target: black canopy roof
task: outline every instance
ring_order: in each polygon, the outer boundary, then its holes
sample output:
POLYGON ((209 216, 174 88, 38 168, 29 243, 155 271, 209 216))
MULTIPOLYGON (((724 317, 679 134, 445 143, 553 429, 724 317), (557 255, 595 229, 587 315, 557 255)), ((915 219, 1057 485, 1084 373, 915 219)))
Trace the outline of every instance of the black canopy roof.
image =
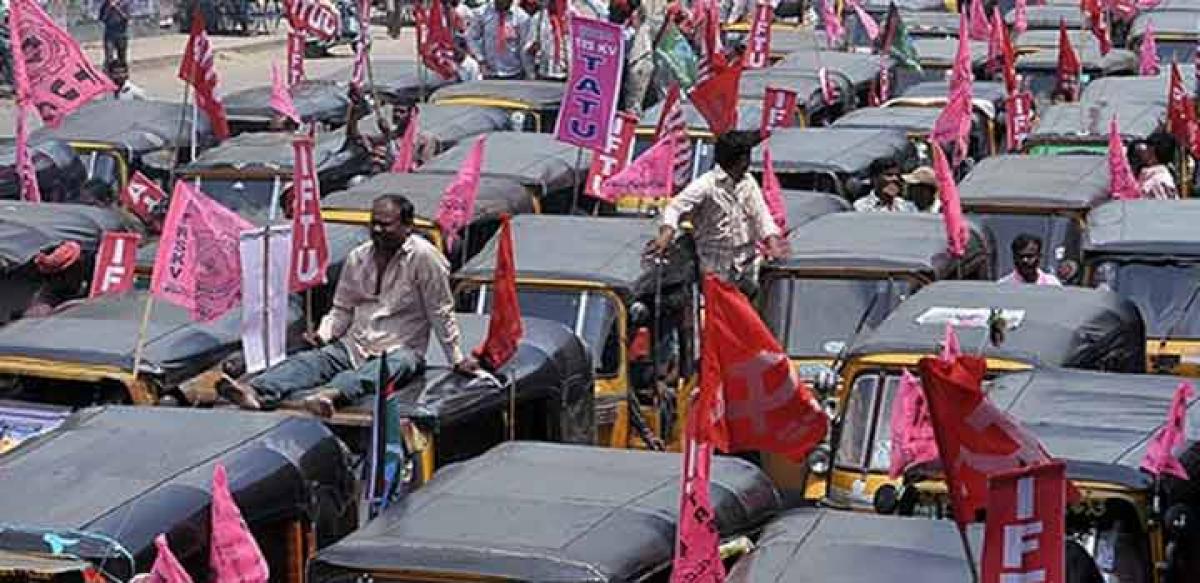
MULTIPOLYGON (((970 567, 964 555, 957 529, 952 521, 924 518, 906 518, 815 508, 797 508, 784 513, 767 525, 754 550, 735 564, 726 581, 730 583, 776 583, 781 581, 836 583, 854 583, 879 580, 882 574, 912 572, 924 583, 960 583, 970 580, 970 567)), ((969 529, 971 543, 977 558, 982 547, 982 530, 976 526, 969 529)))
MULTIPOLYGON (((847 128, 835 127, 831 128, 780 128, 773 133, 770 141, 774 169, 779 174, 792 174, 822 172, 830 172, 842 174, 856 174, 865 172, 874 160, 891 156, 902 160, 912 157, 915 147, 908 140, 904 132, 893 129, 847 128)), ((757 148, 753 154, 751 167, 756 171, 762 171, 762 148, 757 148)))
MULTIPOLYGON (((949 82, 945 80, 936 80, 934 81, 923 81, 910 86, 901 95, 901 99, 912 98, 938 100, 944 103, 949 95, 949 82)), ((1007 92, 1002 82, 984 81, 973 81, 972 86, 972 98, 977 104, 981 101, 993 105, 991 113, 995 114, 996 105, 1002 107, 1007 96, 1007 92)))
MULTIPOLYGON (((322 199, 322 209, 357 210, 370 211, 374 198, 386 194, 397 194, 405 196, 415 206, 415 216, 431 220, 435 217, 439 203, 446 188, 455 178, 454 174, 382 173, 374 176, 346 190, 331 194, 322 199)), ((496 218, 501 213, 519 214, 533 212, 532 201, 528 193, 519 182, 503 178, 485 176, 480 179, 475 209, 475 219, 496 218)))
POLYGON ((1142 200, 1114 201, 1103 205, 1089 213, 1084 248, 1089 253, 1112 253, 1200 259, 1200 232, 1196 229, 1200 221, 1200 200, 1142 200))
MULTIPOLYGON (((192 113, 190 108, 177 103, 146 100, 96 100, 85 105, 64 119, 58 128, 43 127, 32 134, 31 143, 37 143, 44 139, 55 138, 69 142, 82 141, 107 144, 125 151, 130 158, 161 149, 190 147, 192 140, 192 113)), ((201 110, 197 115, 196 135, 198 144, 203 148, 216 142, 207 118, 201 110)))
POLYGON ((843 197, 822 192, 795 190, 782 190, 781 192, 786 211, 787 223, 788 227, 793 229, 824 215, 851 210, 851 206, 843 197))
MULTIPOLYGON (((308 578, 315 583, 341 581, 358 574, 409 571, 436 574, 544 582, 633 582, 667 569, 672 558, 679 491, 679 454, 646 452, 528 442, 507 442, 475 459, 442 470, 433 480, 360 530, 317 554, 311 565, 308 578)), ((767 477, 750 463, 720 455, 713 460, 710 492, 719 530, 723 536, 740 535, 761 524, 780 507, 779 497, 767 477)))
MULTIPOLYGON (((294 155, 292 144, 293 136, 286 132, 246 132, 233 137, 199 155, 196 160, 183 167, 180 172, 185 175, 200 174, 215 170, 231 170, 255 173, 277 174, 290 178, 293 171, 294 155)), ((342 149, 346 141, 344 128, 335 131, 319 133, 314 145, 314 158, 319 173, 344 165, 357 155, 352 151, 342 149)))
POLYGON ((1066 143, 1082 142, 1107 144, 1109 121, 1116 115, 1123 140, 1143 138, 1160 129, 1166 116, 1166 106, 1162 103, 1112 101, 1100 104, 1094 103, 1063 103, 1052 105, 1041 110, 1039 122, 1027 138, 1027 143, 1034 145, 1045 142, 1066 143))
MULTIPOLYGON (((956 37, 939 38, 927 37, 913 38, 913 43, 923 67, 948 68, 952 66, 957 53, 958 41, 956 37)), ((969 49, 972 67, 978 67, 985 63, 987 55, 987 43, 982 41, 969 41, 969 49)), ((958 15, 946 14, 955 21, 955 30, 957 30, 958 15)))
MULTIPOLYGON (((737 101, 738 115, 736 130, 756 130, 761 126, 761 93, 758 100, 747 99, 737 101)), ((690 102, 684 102, 683 110, 687 131, 710 133, 708 122, 690 102)), ((660 102, 644 111, 639 121, 638 128, 656 128, 661 116, 661 112, 664 102, 660 102)))
MULTIPOLYGON (((1046 5, 1030 5, 1026 7, 1026 18, 1029 30, 1052 30, 1057 34, 1060 21, 1064 23, 1069 33, 1077 31, 1087 25, 1080 9, 1076 5, 1056 4, 1048 4, 1046 5)), ((1015 21, 1015 8, 1008 11, 1005 17, 1006 23, 1011 27, 1015 21)))
MULTIPOLYGON (((48 202, 70 202, 77 200, 78 192, 87 178, 87 171, 81 159, 68 143, 59 139, 45 138, 38 142, 30 145, 30 155, 34 164, 42 200, 48 202)), ((21 198, 20 184, 16 166, 15 140, 0 140, 0 200, 17 200, 21 198)))
MULTIPOLYGON (((1137 71, 1138 57, 1134 52, 1123 49, 1113 49, 1105 55, 1101 55, 1098 44, 1090 33, 1082 34, 1076 30, 1067 34, 1076 34, 1070 39, 1085 73, 1106 75, 1131 74, 1137 71)), ((1024 48, 1035 47, 1039 50, 1019 54, 1017 58, 1017 70, 1056 70, 1058 54, 1058 30, 1028 31, 1016 40, 1018 52, 1024 48)))
POLYGON ((317 420, 275 414, 159 407, 110 407, 82 410, 51 433, 30 440, 0 458, 0 523, 0 547, 11 551, 48 552, 41 533, 48 531, 80 542, 67 550, 91 561, 104 561, 104 569, 125 581, 137 572, 147 572, 156 555, 152 539, 161 532, 167 534, 173 551, 189 564, 206 564, 212 475, 216 463, 226 466, 231 490, 251 528, 268 521, 303 517, 315 519, 320 512, 336 512, 354 499, 353 478, 339 441, 317 420), (99 537, 108 537, 135 558, 136 570, 112 546, 99 537), (318 490, 328 507, 320 508, 315 504, 318 490))
MULTIPOLYGON (((940 215, 921 213, 835 213, 819 217, 793 230, 788 239, 792 254, 788 259, 772 262, 772 268, 789 270, 810 269, 865 269, 894 272, 918 272, 941 278, 963 260, 954 258, 947 253, 945 229, 940 215)), ((986 252, 985 236, 972 225, 966 260, 986 252)))
MULTIPOLYGON (((372 54, 371 61, 374 85, 370 85, 370 79, 365 79, 369 94, 372 87, 380 95, 380 99, 388 103, 398 103, 409 104, 421 100, 422 93, 427 97, 440 87, 456 82, 446 80, 434 73, 426 70, 423 75, 419 72, 417 63, 413 60, 395 59, 384 59, 372 54)), ((353 65, 345 65, 330 72, 320 78, 331 81, 348 82, 351 77, 353 65)))
POLYGON ((68 241, 77 241, 85 252, 95 252, 105 231, 134 230, 135 224, 115 209, 73 204, 45 203, 31 203, 20 201, 0 201, 0 273, 20 266, 28 262, 45 247, 68 241))
POLYGON ((926 134, 931 131, 937 118, 941 112, 940 108, 928 107, 891 106, 893 107, 870 107, 857 109, 846 114, 833 123, 833 128, 866 128, 897 129, 912 133, 926 134))
MULTIPOLYGON (((823 66, 829 73, 842 77, 850 85, 857 89, 865 86, 878 77, 880 68, 879 57, 875 55, 840 51, 816 50, 810 48, 790 52, 771 68, 779 71, 794 70, 804 70, 815 74, 823 66)), ((894 63, 889 60, 889 65, 894 67, 894 63)))
MULTIPOLYGON (((582 184, 590 167, 591 152, 556 140, 552 134, 542 133, 514 132, 487 133, 482 170, 482 176, 500 177, 515 180, 528 187, 536 187, 544 194, 554 191, 573 188, 576 184, 582 184)), ((456 174, 473 146, 474 140, 467 140, 434 158, 421 167, 418 172, 424 174, 456 174)))
MULTIPOLYGON (((1170 81, 1170 71, 1166 68, 1163 73, 1154 77, 1139 76, 1121 77, 1107 77, 1093 80, 1086 85, 1081 94, 1080 102, 1089 104, 1126 103, 1146 103, 1159 105, 1165 107, 1168 102, 1168 93, 1170 81)), ((1194 84, 1185 82, 1183 86, 1188 95, 1194 95, 1195 89, 1194 84)), ((1180 71, 1185 79, 1192 78, 1190 74, 1180 71)))
POLYGON ((849 350, 851 356, 885 353, 933 354, 943 338, 946 310, 983 310, 984 325, 955 326, 965 352, 973 353, 981 347, 983 356, 1010 359, 1037 366, 1061 366, 1087 368, 1105 367, 1108 371, 1133 372, 1144 370, 1145 332, 1143 322, 1134 304, 1112 292, 1085 288, 1026 285, 990 282, 940 281, 924 287, 899 305, 878 327, 856 339, 849 350), (1009 328, 1002 346, 996 347, 987 341, 986 311, 995 308, 1009 310, 1009 328))
POLYGON ((1172 40, 1188 40, 1195 42, 1200 35, 1200 6, 1194 5, 1190 9, 1182 10, 1168 10, 1156 9, 1139 13, 1132 25, 1127 37, 1131 41, 1140 39, 1144 36, 1148 25, 1152 25, 1156 38, 1172 37, 1172 40))
POLYGON ((537 111, 557 111, 566 87, 562 82, 544 81, 483 80, 446 85, 434 92, 430 100, 435 103, 448 100, 471 99, 491 99, 515 102, 537 111))
POLYGON ((438 151, 447 149, 468 138, 481 134, 490 133, 509 129, 510 123, 508 113, 502 109, 484 106, 421 104, 419 108, 418 130, 424 135, 436 141, 438 151))
MULTIPOLYGON (((751 70, 744 72, 738 87, 739 99, 751 101, 757 108, 761 109, 761 102, 768 87, 791 90, 797 93, 799 106, 807 110, 817 109, 825 106, 817 73, 800 70, 778 70, 773 68, 751 70)), ((836 75, 831 77, 831 81, 843 87, 842 91, 845 96, 842 101, 853 102, 853 87, 836 75)), ((739 106, 739 129, 752 129, 742 125, 758 124, 759 117, 750 115, 750 119, 744 119, 745 114, 739 106)))
MULTIPOLYGON (((862 4, 867 11, 879 14, 886 13, 889 9, 890 5, 894 4, 903 15, 919 15, 923 12, 943 12, 947 9, 944 0, 865 0, 862 4)), ((878 23, 882 26, 882 22, 878 23)))
POLYGON ((960 199, 965 211, 988 206, 1004 206, 1083 210, 1099 205, 1109 199, 1109 181, 1107 161, 1104 156, 1092 155, 1032 156, 1028 155, 1001 155, 982 159, 958 186, 960 199))
MULTIPOLYGON (((347 88, 333 81, 317 80, 304 80, 291 87, 290 92, 297 112, 305 122, 319 122, 340 126, 346 122, 346 116, 350 101, 347 88)), ((223 97, 223 102, 230 121, 268 122, 278 114, 269 106, 273 86, 267 85, 242 90, 223 97)))
MULTIPOLYGON (((626 294, 631 291, 641 272, 641 258, 646 242, 655 236, 656 223, 649 219, 550 215, 520 215, 511 219, 517 278, 567 279, 600 282, 626 294)), ((494 237, 481 252, 463 266, 457 276, 466 279, 490 279, 494 271, 498 241, 494 237)))

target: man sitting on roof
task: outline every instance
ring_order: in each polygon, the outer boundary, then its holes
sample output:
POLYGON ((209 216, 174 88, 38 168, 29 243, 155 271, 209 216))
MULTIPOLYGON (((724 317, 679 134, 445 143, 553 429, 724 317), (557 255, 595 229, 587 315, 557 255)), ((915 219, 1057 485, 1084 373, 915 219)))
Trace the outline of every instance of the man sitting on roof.
POLYGON ((1060 280, 1053 274, 1040 270, 1043 243, 1040 238, 1032 234, 1022 233, 1012 240, 1011 248, 1015 270, 1010 274, 1000 279, 999 283, 1033 284, 1037 285, 1062 286, 1060 280))
POLYGON ((899 161, 891 157, 874 160, 869 168, 872 184, 872 192, 854 202, 854 210, 862 212, 918 212, 917 208, 912 202, 902 198, 902 186, 901 165, 899 161))
POLYGON ((414 209, 410 201, 399 195, 384 195, 374 200, 371 216, 371 240, 353 250, 344 263, 333 301, 333 308, 322 320, 316 334, 306 334, 306 338, 315 348, 291 356, 244 385, 226 378, 221 394, 245 409, 274 408, 294 394, 317 387, 306 396, 302 405, 315 415, 332 416, 336 402, 354 402, 377 382, 381 357, 385 354, 392 379, 400 384, 421 372, 431 330, 437 337, 456 373, 472 374, 478 370, 477 362, 460 350, 460 335, 448 279, 450 266, 442 254, 424 238, 412 232, 414 209))

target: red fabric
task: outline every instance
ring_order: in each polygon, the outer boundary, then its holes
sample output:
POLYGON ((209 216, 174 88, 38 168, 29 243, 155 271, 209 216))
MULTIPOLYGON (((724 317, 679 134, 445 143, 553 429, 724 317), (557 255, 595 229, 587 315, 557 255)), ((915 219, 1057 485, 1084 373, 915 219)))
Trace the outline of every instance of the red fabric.
POLYGON ((1032 129, 1032 118, 1033 96, 1027 91, 1022 91, 1008 96, 1005 101, 1005 108, 1008 121, 1006 129, 1006 144, 1008 152, 1017 152, 1032 129))
POLYGON ((987 370, 986 359, 974 356, 961 356, 950 362, 931 357, 922 358, 918 367, 924 393, 930 412, 954 511, 954 519, 961 525, 974 522, 978 512, 986 507, 987 475, 1052 460, 1036 438, 1012 418, 992 404, 980 387, 987 370))
POLYGON ((1018 37, 1026 31, 1028 27, 1027 12, 1027 4, 1026 0, 1016 0, 1014 10, 1014 16, 1013 35, 1018 37))
POLYGON ((739 62, 728 67, 695 86, 690 93, 691 102, 706 120, 711 131, 718 136, 737 127, 738 117, 737 99, 743 65, 739 62))
POLYGON ((157 183, 147 178, 139 171, 135 171, 130 177, 128 184, 120 193, 120 204, 134 214, 153 230, 160 230, 161 224, 161 217, 156 216, 153 211, 167 199, 166 194, 157 183))
POLYGON ((940 357, 944 361, 951 362, 962 354, 961 346, 952 322, 947 320, 944 331, 944 335, 940 357))
MULTIPOLYGON (((1071 42, 1064 23, 1060 19, 1059 36, 1059 48, 1057 68, 1058 79, 1060 84, 1068 76, 1075 78, 1077 88, 1080 78, 1082 70, 1080 62, 1071 42)), ((1078 99, 1078 90, 1076 90, 1076 95, 1072 95, 1072 100, 1078 99)))
POLYGON ((667 137, 656 142, 632 162, 610 177, 603 181, 596 197, 611 202, 622 196, 648 198, 666 198, 674 195, 674 143, 667 137))
POLYGON ((1110 119, 1108 145, 1108 163, 1110 178, 1110 193, 1113 199, 1126 200, 1141 198, 1141 191, 1128 161, 1125 148, 1121 138, 1117 117, 1115 115, 1110 119))
POLYGON ((324 223, 320 210, 321 195, 314 154, 314 140, 311 136, 301 135, 293 139, 294 162, 292 196, 292 248, 289 289, 293 292, 302 291, 325 283, 329 262, 329 252, 324 223))
POLYGON ((1193 156, 1200 156, 1200 144, 1198 138, 1197 121, 1194 103, 1183 84, 1181 75, 1177 65, 1172 62, 1170 82, 1168 96, 1167 131, 1171 133, 1181 145, 1185 145, 1190 148, 1193 156))
POLYGON ((53 274, 61 272, 72 266, 81 258, 81 246, 76 241, 67 241, 60 244, 52 251, 48 253, 40 253, 35 256, 33 261, 38 271, 43 274, 53 274))
POLYGON ((397 153, 390 169, 391 173, 407 173, 412 172, 415 168, 416 137, 419 131, 419 109, 414 108, 413 112, 410 117, 397 149, 397 153))
POLYGON ((493 282, 493 292, 492 306, 487 334, 483 343, 472 352, 489 370, 497 370, 510 360, 517 350, 519 342, 523 335, 523 325, 517 292, 513 237, 509 214, 502 214, 497 253, 493 282))
POLYGON ((807 386, 798 379, 785 352, 744 295, 735 287, 711 274, 706 274, 703 284, 706 310, 702 334, 702 353, 699 388, 697 426, 697 437, 728 453, 744 451, 766 451, 779 453, 797 462, 804 460, 810 450, 824 439, 830 422, 807 386))
POLYGON ((991 27, 983 5, 985 0, 972 0, 970 8, 969 29, 969 35, 971 40, 982 41, 987 41, 991 35, 991 27))
POLYGON ((1139 48, 1139 75, 1148 76, 1156 76, 1160 74, 1159 58, 1157 54, 1156 42, 1152 23, 1147 21, 1146 29, 1139 48))
MULTIPOLYGON (((964 217, 956 184, 945 156, 940 146, 935 142, 931 143, 934 171, 938 184, 939 198, 942 204, 942 215, 947 237, 947 252, 954 257, 962 257, 965 253, 970 233, 964 217)), ((953 334, 953 328, 949 328, 947 340, 953 338, 955 342, 953 348, 957 350, 957 339, 953 334)))
POLYGON ((214 470, 212 488, 210 554, 209 567, 213 581, 224 583, 266 583, 269 579, 269 569, 265 558, 246 524, 230 490, 224 465, 218 463, 214 470))
MULTIPOLYGON (((594 152, 585 185, 585 195, 600 198, 604 181, 620 172, 628 163, 631 155, 635 129, 638 123, 637 117, 628 112, 618 112, 610 128, 610 134, 603 151, 594 152)), ((690 167, 684 166, 684 183, 690 167)), ((679 167, 676 171, 677 180, 679 175, 679 167)), ((682 137, 686 143, 686 134, 682 137)))
POLYGON ((97 253, 89 297, 96 297, 100 295, 122 293, 133 288, 138 247, 141 240, 141 234, 126 232, 105 232, 97 253))
POLYGON ((1082 0, 1081 8, 1088 21, 1089 27, 1094 37, 1098 40, 1101 55, 1106 55, 1112 48, 1110 33, 1106 15, 1100 6, 1098 0, 1082 0))
POLYGON ((454 59, 455 51, 453 37, 445 15, 445 9, 441 1, 433 1, 429 13, 418 3, 414 8, 418 46, 422 61, 430 70, 447 80, 457 79, 457 67, 454 59))
POLYGON ((987 506, 987 518, 982 559, 982 582, 987 583, 998 583, 1006 581, 1035 581, 1060 582, 1066 580, 1065 553, 1065 517, 1068 483, 1065 476, 1065 464, 1061 462, 1050 462, 991 476, 988 481, 987 506))
POLYGON ((227 139, 230 135, 225 109, 222 103, 216 96, 218 81, 215 68, 214 55, 209 39, 205 30, 205 22, 201 12, 197 9, 193 14, 190 35, 180 65, 178 77, 193 88, 195 102, 198 108, 204 111, 209 119, 215 136, 219 139, 227 139))
POLYGON ((952 66, 951 76, 948 86, 948 95, 953 95, 955 91, 964 85, 969 85, 973 82, 972 64, 968 35, 966 28, 967 20, 965 15, 960 15, 960 28, 954 62, 952 66))
POLYGON ((787 217, 786 208, 782 196, 782 188, 779 180, 774 171, 773 162, 769 143, 763 143, 763 164, 762 195, 773 220, 782 233, 787 231, 787 217))
POLYGON ((698 442, 691 431, 685 431, 684 447, 681 452, 682 462, 679 517, 675 550, 670 583, 722 583, 725 578, 724 566, 719 555, 720 538, 710 498, 710 473, 713 450, 712 444, 698 442))
POLYGON ((1015 64, 1016 66, 1016 56, 1012 41, 1013 36, 1006 33, 1002 35, 1002 41, 1001 48, 1002 52, 1004 81, 1006 89, 1006 94, 1009 96, 1015 95, 1018 91, 1015 64))
POLYGON ((920 381, 906 369, 902 373, 901 381, 893 401, 890 422, 891 443, 890 454, 889 477, 894 479, 900 477, 907 468, 913 465, 933 462, 939 459, 939 455, 927 404, 921 389, 920 381))
POLYGON ((673 81, 669 88, 656 129, 655 139, 659 140, 668 135, 674 143, 674 186, 678 188, 684 186, 691 180, 691 166, 693 154, 691 142, 688 135, 680 88, 677 82, 673 81))
MULTIPOLYGON (((508 27, 507 18, 507 12, 503 11, 497 12, 498 20, 494 50, 499 54, 504 54, 507 50, 508 27)), ((440 1, 435 1, 435 3, 440 5, 440 1)))
POLYGON ((993 7, 992 22, 988 44, 988 50, 986 64, 989 73, 994 74, 1004 66, 1005 51, 1004 47, 1005 39, 1008 33, 998 7, 993 7))
POLYGON ((169 548, 168 542, 165 534, 159 534, 154 541, 157 552, 156 558, 153 564, 146 583, 193 583, 192 579, 169 548))
POLYGON ((764 138, 768 136, 778 127, 792 127, 795 121, 796 115, 797 93, 791 90, 772 87, 767 87, 764 92, 762 108, 762 116, 760 122, 760 133, 764 138))
POLYGON ((765 68, 770 66, 771 27, 774 16, 774 8, 770 2, 763 0, 755 4, 750 31, 746 42, 747 50, 745 54, 746 67, 753 69, 765 68))
POLYGON ((1148 445, 1140 468, 1154 475, 1168 474, 1185 481, 1189 479, 1187 472, 1180 462, 1179 457, 1187 446, 1187 401, 1193 397, 1193 386, 1186 381, 1180 383, 1174 395, 1165 423, 1158 431, 1148 445))

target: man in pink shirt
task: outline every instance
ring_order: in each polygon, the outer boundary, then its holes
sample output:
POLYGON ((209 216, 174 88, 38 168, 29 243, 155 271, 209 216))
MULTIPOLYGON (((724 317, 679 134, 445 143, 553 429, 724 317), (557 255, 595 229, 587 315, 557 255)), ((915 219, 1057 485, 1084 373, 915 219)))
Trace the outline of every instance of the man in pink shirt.
POLYGON ((1000 283, 1032 284, 1037 285, 1062 286, 1060 280, 1053 274, 1040 270, 1040 265, 1042 253, 1042 240, 1034 235, 1023 233, 1014 238, 1011 247, 1014 265, 1014 272, 1000 279, 1000 283))

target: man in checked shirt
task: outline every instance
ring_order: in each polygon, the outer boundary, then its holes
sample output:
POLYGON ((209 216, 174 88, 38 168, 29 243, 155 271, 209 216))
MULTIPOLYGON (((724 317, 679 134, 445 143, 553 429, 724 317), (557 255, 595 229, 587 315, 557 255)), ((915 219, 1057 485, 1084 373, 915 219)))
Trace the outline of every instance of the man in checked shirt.
POLYGON ((701 268, 739 287, 744 294, 751 298, 758 292, 758 243, 764 242, 768 258, 781 258, 787 251, 779 229, 772 219, 758 184, 748 172, 752 150, 761 139, 756 131, 732 131, 719 136, 715 148, 716 164, 713 169, 693 181, 665 207, 658 237, 650 245, 650 253, 662 254, 673 240, 683 215, 690 213, 701 268))

